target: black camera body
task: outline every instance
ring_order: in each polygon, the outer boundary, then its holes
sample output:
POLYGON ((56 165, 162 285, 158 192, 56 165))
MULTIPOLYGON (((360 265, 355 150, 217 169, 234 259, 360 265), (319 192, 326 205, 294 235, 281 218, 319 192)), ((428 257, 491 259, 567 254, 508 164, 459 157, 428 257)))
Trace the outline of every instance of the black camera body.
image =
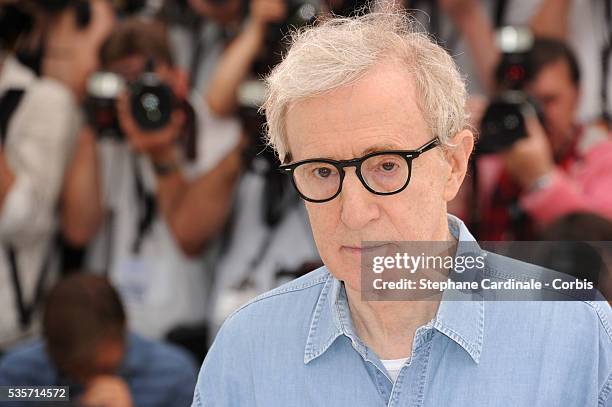
POLYGON ((164 127, 170 120, 171 114, 175 104, 175 97, 170 87, 160 80, 160 78, 153 72, 145 72, 140 78, 129 86, 131 112, 137 124, 144 130, 157 130, 164 127))
POLYGON ((176 98, 170 87, 166 84, 151 70, 147 70, 135 81, 129 84, 119 75, 108 72, 97 72, 88 80, 88 95, 85 102, 85 108, 88 121, 97 133, 99 137, 104 138, 123 139, 122 133, 117 115, 116 102, 118 95, 125 90, 128 90, 131 112, 134 120, 140 128, 146 131, 152 131, 160 129, 167 125, 176 104, 176 98))
POLYGON ((537 104, 533 99, 527 96, 524 92, 516 90, 510 90, 502 93, 492 100, 485 111, 480 126, 480 138, 477 147, 477 153, 482 154, 491 154, 500 152, 510 148, 515 142, 527 135, 526 124, 525 118, 530 116, 537 115, 541 120, 541 114, 538 113, 537 104))
POLYGON ((541 110, 536 101, 531 98, 524 92, 524 88, 529 81, 533 79, 533 70, 530 61, 530 55, 534 42, 531 32, 525 28, 509 27, 504 27, 497 32, 498 45, 502 51, 502 59, 496 70, 497 94, 488 106, 483 115, 480 126, 480 138, 476 152, 480 154, 488 154, 501 152, 509 148, 518 140, 527 135, 525 120, 526 116, 536 115, 542 120, 541 110))

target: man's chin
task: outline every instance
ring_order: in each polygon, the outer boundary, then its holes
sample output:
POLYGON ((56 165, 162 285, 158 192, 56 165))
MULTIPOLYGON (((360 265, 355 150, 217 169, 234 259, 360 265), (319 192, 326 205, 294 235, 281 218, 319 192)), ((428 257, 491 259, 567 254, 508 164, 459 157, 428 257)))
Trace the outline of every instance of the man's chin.
POLYGON ((327 266, 329 271, 336 279, 344 282, 345 286, 349 287, 353 290, 360 291, 361 277, 360 261, 354 263, 349 259, 345 259, 341 258, 336 262, 327 266))

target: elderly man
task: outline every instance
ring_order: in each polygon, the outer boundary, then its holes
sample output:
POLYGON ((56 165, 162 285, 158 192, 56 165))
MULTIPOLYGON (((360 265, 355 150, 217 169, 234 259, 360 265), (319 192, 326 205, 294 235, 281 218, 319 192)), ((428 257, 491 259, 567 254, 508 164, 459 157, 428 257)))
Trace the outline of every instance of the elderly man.
MULTIPOLYGON (((193 400, 197 406, 610 406, 612 389, 612 336, 610 308, 604 302, 535 301, 364 301, 361 290, 361 257, 373 250, 364 241, 462 241, 474 239, 460 220, 447 214, 446 207, 462 184, 473 145, 473 134, 466 129, 464 85, 450 56, 425 36, 412 32, 401 14, 370 14, 352 19, 333 19, 298 34, 283 62, 270 74, 266 112, 271 140, 306 205, 317 247, 326 266, 257 298, 240 309, 225 322, 203 364, 193 400)), ((528 272, 529 265, 495 255, 488 259, 487 269, 505 273, 528 272)))

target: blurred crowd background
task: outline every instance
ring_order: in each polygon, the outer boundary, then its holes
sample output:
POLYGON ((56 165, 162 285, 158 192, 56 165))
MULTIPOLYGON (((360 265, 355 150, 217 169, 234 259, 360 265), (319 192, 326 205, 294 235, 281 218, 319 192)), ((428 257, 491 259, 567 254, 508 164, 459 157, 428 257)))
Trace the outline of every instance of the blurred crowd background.
MULTIPOLYGON (((470 96, 467 111, 478 141, 468 177, 459 196, 449 205, 449 211, 464 220, 478 240, 612 241, 612 76, 611 69, 612 9, 611 0, 382 0, 372 3, 355 0, 0 0, 0 310, 0 385, 69 385, 74 405, 143 406, 182 406, 190 403, 198 367, 224 318, 247 300, 321 265, 303 205, 263 138, 265 121, 259 109, 266 91, 262 78, 281 60, 291 30, 336 15, 348 16, 365 9, 407 11, 413 16, 416 30, 426 31, 455 58, 467 83, 470 96)), ((582 278, 582 268, 570 266, 585 259, 584 247, 563 246, 557 266, 582 278)), ((586 276, 603 287, 611 282, 603 271, 611 259, 609 250, 587 251, 597 258, 595 272, 586 276)))

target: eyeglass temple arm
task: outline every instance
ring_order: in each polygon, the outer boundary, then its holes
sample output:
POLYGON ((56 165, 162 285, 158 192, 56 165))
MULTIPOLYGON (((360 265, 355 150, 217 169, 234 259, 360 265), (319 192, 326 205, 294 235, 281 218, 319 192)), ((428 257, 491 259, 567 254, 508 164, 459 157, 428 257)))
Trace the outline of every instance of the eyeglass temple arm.
POLYGON ((415 151, 419 154, 419 155, 429 150, 434 148, 440 144, 440 140, 439 137, 436 137, 415 151))

